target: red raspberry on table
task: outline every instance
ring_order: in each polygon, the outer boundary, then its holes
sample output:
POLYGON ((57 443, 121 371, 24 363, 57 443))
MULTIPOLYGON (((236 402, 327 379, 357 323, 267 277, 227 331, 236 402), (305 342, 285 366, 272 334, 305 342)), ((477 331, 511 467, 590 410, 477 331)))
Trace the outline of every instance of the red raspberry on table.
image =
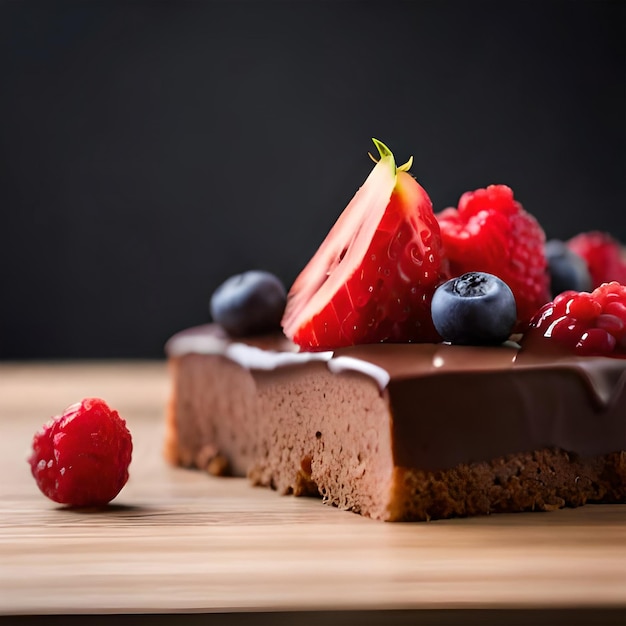
POLYGON ((622 249, 620 242, 607 233, 596 231, 581 233, 566 242, 567 247, 585 260, 592 279, 592 288, 598 287, 604 283, 614 281, 626 285, 626 257, 622 249))
POLYGON ((531 321, 530 327, 522 341, 523 348, 541 352, 542 347, 547 349, 562 350, 583 356, 606 356, 626 359, 626 287, 616 282, 602 284, 591 293, 568 291, 564 292, 556 297, 553 302, 545 304, 531 321))
POLYGON ((547 264, 544 251, 545 233, 534 217, 528 213, 514 197, 513 191, 507 185, 491 185, 486 188, 464 193, 459 200, 458 208, 447 208, 436 215, 441 229, 444 256, 449 262, 451 276, 459 276, 469 272, 485 272, 497 276, 509 286, 515 297, 517 309, 517 331, 523 330, 530 319, 543 304, 549 300, 549 289, 547 273, 547 264))
POLYGON ((88 398, 70 406, 60 415, 49 420, 34 436, 31 455, 29 461, 32 473, 42 493, 55 502, 72 506, 98 506, 106 504, 116 497, 128 480, 128 470, 132 453, 132 439, 124 420, 102 400, 97 398, 88 398))

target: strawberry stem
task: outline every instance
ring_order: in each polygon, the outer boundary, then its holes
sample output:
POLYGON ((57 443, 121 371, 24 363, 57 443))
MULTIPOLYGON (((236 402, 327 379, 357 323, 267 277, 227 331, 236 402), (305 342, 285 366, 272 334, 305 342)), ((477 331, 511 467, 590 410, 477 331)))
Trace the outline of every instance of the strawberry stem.
POLYGON ((413 156, 410 156, 407 162, 399 166, 398 167, 397 169, 401 171, 408 172, 411 167, 413 163, 413 156))
MULTIPOLYGON (((381 159, 386 158, 390 158, 394 166, 394 169, 407 172, 411 167, 413 163, 413 156, 410 157, 407 162, 401 165, 396 168, 395 163, 395 159, 393 154, 389 148, 383 143, 375 138, 372 139, 379 153, 381 159)), ((379 159, 375 158, 372 154, 368 152, 369 157, 377 164, 379 159)))
POLYGON ((372 139, 379 153, 381 158, 390 157, 393 159, 393 154, 389 148, 386 145, 375 138, 372 139))

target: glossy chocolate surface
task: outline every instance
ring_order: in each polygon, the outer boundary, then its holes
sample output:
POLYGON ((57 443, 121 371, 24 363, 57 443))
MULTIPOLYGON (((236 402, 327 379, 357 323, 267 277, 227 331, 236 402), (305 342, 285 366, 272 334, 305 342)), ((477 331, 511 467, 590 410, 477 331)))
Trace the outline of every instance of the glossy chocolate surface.
MULTIPOLYGON (((344 363, 337 371, 353 370, 377 382, 390 407, 393 452, 395 465, 436 470, 524 451, 555 447, 586 456, 626 450, 626 360, 595 357, 551 356, 522 351, 514 344, 493 348, 454 346, 442 344, 382 344, 355 346, 330 353, 297 354, 295 347, 282 337, 249 338, 245 343, 253 346, 249 355, 244 345, 236 358, 237 362, 251 371, 306 367, 311 360, 326 361, 332 372, 332 363, 344 363), (284 352, 290 353, 287 360, 277 357, 284 352), (372 373, 366 367, 358 364, 373 364, 372 373)), ((207 325, 178 333, 167 343, 166 350, 170 358, 192 353, 225 355, 232 343, 217 326, 207 325)))

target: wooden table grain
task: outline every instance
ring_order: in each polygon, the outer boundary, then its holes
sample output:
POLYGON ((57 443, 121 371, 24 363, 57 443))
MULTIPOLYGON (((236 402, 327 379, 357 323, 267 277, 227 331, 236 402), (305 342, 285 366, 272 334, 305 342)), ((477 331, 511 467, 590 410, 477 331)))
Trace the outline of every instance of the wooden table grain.
POLYGON ((244 479, 223 479, 168 466, 162 458, 163 419, 169 388, 165 362, 0 363, 0 623, 32 624, 67 616, 152 616, 148 623, 174 615, 190 624, 202 614, 205 624, 360 623, 364 624, 439 623, 523 623, 565 623, 623 623, 626 618, 626 506, 589 505, 581 509, 408 524, 381 523, 331 508, 316 499, 283 497, 269 490, 251 487, 244 479), (106 510, 74 511, 56 505, 39 494, 26 461, 33 433, 47 418, 85 396, 101 396, 125 418, 133 435, 134 451, 129 484, 106 510))

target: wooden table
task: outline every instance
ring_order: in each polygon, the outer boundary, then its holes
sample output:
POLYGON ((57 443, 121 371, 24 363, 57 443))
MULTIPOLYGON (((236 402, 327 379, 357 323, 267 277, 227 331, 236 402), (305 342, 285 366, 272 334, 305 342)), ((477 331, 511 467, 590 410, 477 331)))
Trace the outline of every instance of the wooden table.
POLYGON ((89 623, 117 623, 166 624, 366 624, 626 623, 626 506, 588 506, 574 510, 409 524, 380 523, 328 507, 317 499, 282 497, 273 491, 250 487, 244 479, 218 479, 198 472, 169 467, 161 456, 164 406, 169 392, 166 366, 164 362, 106 363, 0 364, 0 624, 84 623, 84 614, 94 615, 89 623), (86 396, 101 396, 125 417, 133 435, 135 449, 129 483, 107 511, 76 512, 59 507, 39 494, 26 461, 33 433, 50 416, 86 396))

